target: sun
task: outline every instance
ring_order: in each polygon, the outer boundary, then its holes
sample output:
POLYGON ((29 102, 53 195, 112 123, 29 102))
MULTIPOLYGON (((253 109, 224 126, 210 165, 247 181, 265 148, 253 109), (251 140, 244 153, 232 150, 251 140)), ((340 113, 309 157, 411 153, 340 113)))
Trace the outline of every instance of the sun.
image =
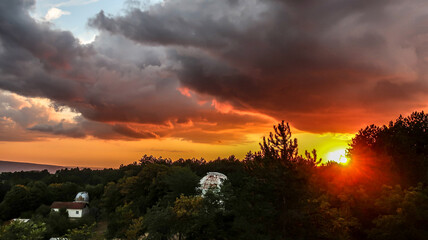
POLYGON ((333 151, 328 153, 327 155, 327 159, 328 161, 332 161, 343 164, 347 164, 348 163, 348 159, 346 157, 346 150, 344 149, 338 149, 340 150, 333 151))

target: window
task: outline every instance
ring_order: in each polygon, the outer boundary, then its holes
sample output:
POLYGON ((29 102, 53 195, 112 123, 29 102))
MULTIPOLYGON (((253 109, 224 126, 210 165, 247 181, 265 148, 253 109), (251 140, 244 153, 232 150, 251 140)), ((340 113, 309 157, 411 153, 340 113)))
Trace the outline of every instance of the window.
POLYGON ((76 211, 76 214, 79 214, 79 211, 76 211))

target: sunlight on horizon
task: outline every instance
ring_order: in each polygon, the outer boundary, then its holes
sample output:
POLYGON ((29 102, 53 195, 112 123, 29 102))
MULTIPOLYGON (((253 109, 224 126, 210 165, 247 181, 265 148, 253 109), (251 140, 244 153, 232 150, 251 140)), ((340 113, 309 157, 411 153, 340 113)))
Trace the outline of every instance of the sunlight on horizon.
POLYGON ((346 149, 340 149, 328 153, 327 156, 327 160, 330 161, 334 161, 334 162, 346 165, 348 162, 348 158, 346 156, 346 149))

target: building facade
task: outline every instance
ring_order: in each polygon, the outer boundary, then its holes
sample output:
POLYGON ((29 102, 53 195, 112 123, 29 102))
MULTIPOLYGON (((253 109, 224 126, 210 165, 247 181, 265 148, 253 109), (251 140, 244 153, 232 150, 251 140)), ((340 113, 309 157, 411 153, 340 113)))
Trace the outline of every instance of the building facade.
POLYGON ((66 209, 67 213, 70 218, 80 218, 89 213, 89 208, 87 203, 81 202, 53 202, 51 206, 52 211, 53 211, 59 212, 60 209, 66 209))

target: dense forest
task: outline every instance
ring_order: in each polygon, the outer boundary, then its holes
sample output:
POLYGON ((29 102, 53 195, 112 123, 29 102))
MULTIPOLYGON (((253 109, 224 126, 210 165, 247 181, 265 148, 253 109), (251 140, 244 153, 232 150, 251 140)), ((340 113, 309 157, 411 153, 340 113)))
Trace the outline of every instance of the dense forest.
POLYGON ((5 173, 0 174, 0 220, 3 226, 0 231, 0 239, 46 239, 64 236, 70 239, 279 239, 370 239, 374 240, 407 239, 428 239, 428 115, 423 112, 414 112, 408 117, 400 117, 384 126, 370 125, 360 130, 349 145, 348 152, 349 164, 343 165, 332 162, 322 163, 315 151, 299 154, 297 140, 292 138, 289 125, 283 122, 275 126, 272 133, 260 142, 260 152, 249 152, 244 159, 230 158, 207 161, 201 159, 180 159, 176 161, 144 155, 138 162, 115 169, 94 170, 77 168, 61 170, 52 175, 46 171, 5 173), (79 220, 70 220, 66 211, 52 212, 49 206, 54 201, 72 201, 78 191, 87 191, 90 197, 90 213, 79 220), (198 187, 199 181, 208 172, 219 172, 228 176, 220 191, 212 191, 202 196, 198 187), (26 223, 9 221, 18 217, 32 219, 26 223))

